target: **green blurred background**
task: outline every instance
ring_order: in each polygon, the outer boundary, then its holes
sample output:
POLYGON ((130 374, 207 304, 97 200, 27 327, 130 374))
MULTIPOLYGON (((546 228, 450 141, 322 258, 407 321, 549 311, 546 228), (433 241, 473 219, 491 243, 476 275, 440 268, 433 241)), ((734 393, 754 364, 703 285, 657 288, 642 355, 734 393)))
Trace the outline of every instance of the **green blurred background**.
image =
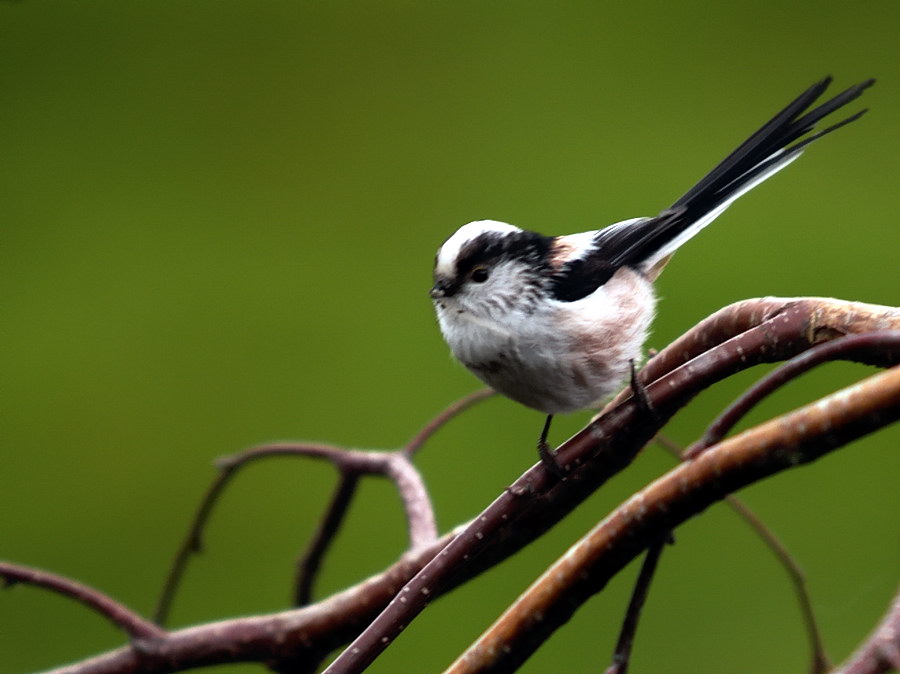
MULTIPOLYGON (((863 97, 870 115, 813 148, 799 162, 747 197, 678 255, 660 281, 661 306, 650 346, 661 347, 704 316, 732 301, 760 295, 824 295, 895 305, 900 297, 896 219, 897 3, 520 2, 281 2, 188 0, 152 3, 29 1, 0 3, 0 450, 0 558, 50 569, 95 586, 147 614, 212 469, 213 458, 271 439, 313 439, 359 447, 397 447, 443 406, 479 385, 448 358, 427 297, 433 253, 446 236, 470 219, 495 218, 556 235, 659 212, 785 102, 828 72, 841 88, 874 75, 881 82, 863 97)), ((806 669, 805 634, 785 575, 746 527, 721 505, 684 526, 663 561, 636 644, 634 672, 794 672, 806 669)), ((881 615, 897 583, 898 430, 893 427, 806 468, 766 481, 742 494, 803 562, 831 656, 843 659, 881 615)), ((176 625, 286 608, 294 558, 312 532, 336 478, 327 465, 275 459, 248 470, 227 494, 211 524, 205 554, 191 566, 172 616, 176 625)), ((548 536, 512 560, 430 607, 372 667, 372 672, 430 672, 445 666, 567 545, 630 493, 672 465, 660 450, 651 449, 548 536)), ((449 426, 420 456, 443 530, 473 515, 533 462, 540 415, 495 398, 449 426)), ((119 645, 123 637, 98 616, 53 595, 24 587, 0 594, 0 672, 47 668, 119 645)), ((405 530, 396 496, 385 482, 367 481, 320 579, 319 597, 383 569, 405 548, 405 530)), ((589 603, 523 669, 529 672, 598 672, 608 660, 636 568, 632 566, 589 603)), ((756 421, 867 375, 864 367, 837 364, 803 379, 762 407, 756 421)), ((668 434, 688 444, 722 406, 762 372, 758 370, 708 391, 671 423, 668 434)), ((553 434, 559 442, 587 421, 584 413, 558 419, 553 434)), ((262 667, 245 665, 221 670, 257 673, 262 667)))

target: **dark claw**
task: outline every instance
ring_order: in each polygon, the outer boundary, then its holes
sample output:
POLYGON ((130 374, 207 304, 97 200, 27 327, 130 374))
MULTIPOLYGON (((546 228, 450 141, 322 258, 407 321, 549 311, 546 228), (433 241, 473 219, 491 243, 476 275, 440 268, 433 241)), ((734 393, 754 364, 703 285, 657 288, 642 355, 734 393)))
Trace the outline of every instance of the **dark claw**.
POLYGON ((542 463, 546 467, 549 472, 562 481, 566 480, 565 472, 562 467, 557 461, 554 452, 547 442, 542 440, 538 445, 538 453, 542 463))
POLYGON ((655 421, 659 421, 659 416, 652 404, 647 393, 646 387, 640 381, 638 377, 634 359, 630 359, 630 373, 631 371, 630 385, 635 399, 640 409, 651 417, 655 421))
POLYGON ((544 426, 537 445, 538 453, 542 463, 549 472, 561 481, 566 479, 564 470, 556 460, 554 453, 552 449, 547 442, 550 427, 553 416, 552 414, 547 416, 544 426))

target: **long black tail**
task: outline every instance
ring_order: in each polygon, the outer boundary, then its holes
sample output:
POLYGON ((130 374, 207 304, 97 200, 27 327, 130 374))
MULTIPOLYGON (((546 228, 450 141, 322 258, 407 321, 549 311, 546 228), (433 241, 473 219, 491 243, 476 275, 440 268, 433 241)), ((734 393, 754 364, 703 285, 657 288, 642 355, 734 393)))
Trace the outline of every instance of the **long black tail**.
POLYGON ((870 79, 848 89, 802 116, 797 117, 822 95, 832 81, 831 77, 827 77, 809 88, 762 127, 673 204, 673 208, 683 207, 708 211, 726 200, 731 193, 763 174, 770 168, 799 153, 803 147, 829 133, 859 118, 867 111, 861 111, 791 146, 790 144, 814 129, 815 124, 832 113, 860 96, 865 89, 874 84, 875 80, 870 79))
POLYGON ((823 93, 832 81, 828 76, 807 90, 771 119, 705 176, 668 209, 655 218, 619 223, 600 231, 596 239, 599 248, 608 254, 602 257, 614 268, 625 265, 645 269, 652 267, 668 256, 725 210, 735 199, 794 160, 808 144, 857 119, 867 111, 863 110, 824 129, 807 136, 819 121, 860 96, 876 80, 870 79, 850 88, 811 110, 806 111, 823 93))

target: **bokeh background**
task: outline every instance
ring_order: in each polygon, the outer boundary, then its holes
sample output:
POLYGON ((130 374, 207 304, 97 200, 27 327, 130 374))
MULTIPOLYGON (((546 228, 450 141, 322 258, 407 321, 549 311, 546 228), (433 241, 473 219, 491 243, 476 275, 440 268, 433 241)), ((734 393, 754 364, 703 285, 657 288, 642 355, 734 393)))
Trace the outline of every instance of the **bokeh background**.
MULTIPOLYGON (((896 219, 897 3, 887 2, 522 2, 271 2, 220 0, 143 3, 25 0, 0 6, 0 558, 43 567, 94 585, 147 614, 218 456, 273 439, 312 439, 365 448, 395 448, 448 403, 479 385, 447 356, 427 297, 433 253, 446 236, 468 220, 492 217, 551 234, 587 229, 663 209, 776 110, 819 77, 832 72, 841 88, 874 75, 881 80, 863 99, 871 114, 811 149, 799 162, 744 199, 678 255, 659 282, 662 301, 650 346, 660 347, 727 302, 760 295, 822 295, 896 305, 900 297, 896 219)), ((662 563, 636 643, 635 672, 786 672, 806 669, 806 639, 785 574, 746 526, 720 505, 684 526, 662 563)), ((893 427, 812 465, 755 486, 742 494, 803 562, 831 657, 843 659, 881 615, 897 583, 898 430, 893 427)), ((274 460, 249 469, 226 495, 211 524, 205 554, 192 564, 173 611, 176 626, 287 607, 294 558, 312 532, 335 481, 333 470, 308 461, 274 460)), ((373 666, 373 672, 430 672, 445 666, 564 548, 625 497, 672 465, 662 450, 650 449, 558 528, 514 559, 431 606, 373 666)), ((494 398, 450 425, 420 457, 443 530, 475 514, 532 462, 541 415, 494 398)), ((31 672, 121 645, 123 637, 98 616, 44 591, 22 587, 0 594, 0 672, 31 672)), ((321 597, 388 566, 405 547, 405 530, 396 496, 385 482, 366 482, 320 580, 321 597)), ((523 669, 528 672, 598 672, 608 661, 636 568, 632 566, 589 603, 523 669)), ((792 385, 753 416, 758 421, 866 376, 868 368, 835 364, 792 385)), ((757 370, 705 393, 669 425, 668 435, 688 444, 721 407, 763 371, 757 370)), ((587 413, 558 419, 553 434, 558 442, 584 425, 587 413)), ((221 671, 263 672, 253 664, 221 671)))

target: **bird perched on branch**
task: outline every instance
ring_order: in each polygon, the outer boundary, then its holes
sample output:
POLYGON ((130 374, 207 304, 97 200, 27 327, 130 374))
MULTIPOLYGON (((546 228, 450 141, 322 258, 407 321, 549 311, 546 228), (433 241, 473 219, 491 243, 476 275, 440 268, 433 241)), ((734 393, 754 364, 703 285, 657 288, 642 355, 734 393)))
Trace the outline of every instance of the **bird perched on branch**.
POLYGON ((437 251, 431 294, 442 333, 454 356, 480 379, 505 396, 548 415, 538 444, 539 457, 551 472, 563 476, 546 441, 553 415, 593 407, 620 387, 631 371, 634 393, 642 393, 634 376, 634 362, 639 359, 656 306, 652 284, 676 250, 722 213, 736 199, 794 161, 810 143, 859 118, 865 110, 817 131, 816 124, 860 95, 874 80, 866 80, 808 111, 832 81, 828 77, 809 88, 751 136, 671 206, 656 216, 630 219, 597 230, 559 236, 547 236, 498 221, 484 220, 467 223, 450 236, 437 251))

